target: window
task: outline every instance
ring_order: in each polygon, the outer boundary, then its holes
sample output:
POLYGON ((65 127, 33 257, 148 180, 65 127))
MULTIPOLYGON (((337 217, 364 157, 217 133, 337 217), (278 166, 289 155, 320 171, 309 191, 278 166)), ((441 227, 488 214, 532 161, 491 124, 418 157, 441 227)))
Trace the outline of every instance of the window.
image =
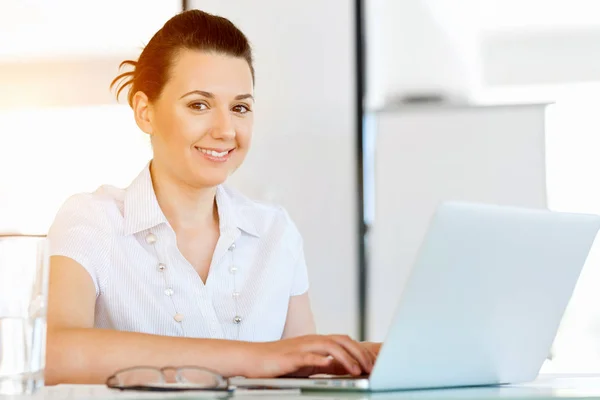
POLYGON ((92 191, 102 184, 110 184, 123 187, 128 185, 151 157, 151 148, 148 138, 136 127, 130 107, 123 105, 107 105, 102 106, 13 110, 0 112, 0 202, 0 231, 29 234, 46 232, 59 207, 69 195, 83 191, 92 191))
POLYGON ((72 194, 84 191, 93 191, 103 183, 126 187, 152 156, 148 138, 138 129, 128 106, 117 104, 107 88, 116 75, 119 62, 128 58, 136 58, 153 33, 181 9, 181 1, 167 0, 158 2, 110 0, 92 3, 69 0, 21 0, 0 2, 0 232, 32 234, 45 234, 60 205, 72 194))

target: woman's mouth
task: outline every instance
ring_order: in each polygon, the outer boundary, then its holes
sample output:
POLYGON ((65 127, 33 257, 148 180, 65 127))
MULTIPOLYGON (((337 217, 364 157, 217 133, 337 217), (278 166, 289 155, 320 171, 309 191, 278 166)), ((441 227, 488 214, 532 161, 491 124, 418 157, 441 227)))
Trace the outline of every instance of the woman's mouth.
POLYGON ((228 160, 234 149, 215 149, 207 148, 195 147, 203 158, 213 162, 224 162, 228 160))

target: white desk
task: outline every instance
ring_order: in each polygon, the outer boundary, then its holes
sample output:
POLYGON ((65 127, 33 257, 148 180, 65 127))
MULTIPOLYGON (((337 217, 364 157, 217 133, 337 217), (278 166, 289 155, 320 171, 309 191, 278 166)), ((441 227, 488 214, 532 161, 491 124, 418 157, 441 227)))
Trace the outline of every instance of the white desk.
MULTIPOLYGON (((495 387, 468 388, 435 390, 424 390, 378 393, 320 392, 302 392, 293 390, 255 391, 241 390, 235 393, 234 397, 249 400, 270 398, 275 399, 294 400, 368 400, 423 399, 431 400, 436 399, 497 399, 501 398, 520 399, 527 399, 534 398, 539 399, 554 398, 563 399, 596 398, 600 399, 600 375, 541 375, 536 381, 526 384, 495 387)), ((163 394, 159 393, 125 392, 114 392, 100 385, 62 385, 55 387, 48 387, 34 396, 21 398, 52 400, 69 399, 119 399, 198 398, 207 398, 214 397, 209 393, 187 392, 186 394, 176 393, 163 394)), ((15 399, 20 397, 11 397, 15 399)))

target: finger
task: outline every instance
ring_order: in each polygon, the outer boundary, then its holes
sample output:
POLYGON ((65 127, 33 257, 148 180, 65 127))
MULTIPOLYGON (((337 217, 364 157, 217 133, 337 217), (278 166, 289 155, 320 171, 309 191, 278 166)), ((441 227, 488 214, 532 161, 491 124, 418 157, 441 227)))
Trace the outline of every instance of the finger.
POLYGON ((374 365, 378 355, 379 349, 379 348, 376 343, 365 342, 361 342, 361 345, 366 348, 374 365))
POLYGON ((369 348, 376 358, 377 358, 381 348, 381 343, 370 343, 370 347, 369 348))
POLYGON ((310 345, 309 351, 323 355, 330 355, 343 365, 347 373, 354 375, 361 375, 362 370, 359 364, 355 359, 345 348, 329 337, 317 337, 310 345))
POLYGON ((290 366, 286 369, 289 371, 284 372, 284 376, 305 377, 316 374, 318 370, 326 368, 334 361, 329 357, 313 353, 295 353, 289 355, 290 366))
POLYGON ((298 353, 300 358, 298 366, 304 367, 309 366, 319 367, 323 367, 327 366, 331 364, 333 360, 329 357, 314 353, 298 353))
POLYGON ((346 375, 348 372, 344 365, 337 361, 338 360, 333 360, 329 365, 322 367, 316 367, 312 373, 312 375, 318 374, 337 375, 346 375))
POLYGON ((373 357, 367 348, 360 343, 351 339, 350 337, 342 335, 333 335, 330 337, 347 350, 359 363, 365 372, 371 372, 373 365, 373 357))

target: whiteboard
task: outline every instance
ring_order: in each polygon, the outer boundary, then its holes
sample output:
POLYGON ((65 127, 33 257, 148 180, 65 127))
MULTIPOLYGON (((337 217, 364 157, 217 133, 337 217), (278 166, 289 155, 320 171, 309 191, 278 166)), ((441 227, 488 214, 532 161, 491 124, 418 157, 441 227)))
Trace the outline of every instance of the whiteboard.
POLYGON ((374 115, 372 178, 374 182, 372 195, 373 217, 367 238, 368 254, 368 292, 367 335, 369 340, 383 340, 417 251, 429 221, 438 203, 445 200, 458 200, 532 207, 547 207, 545 161, 545 121, 546 105, 521 105, 515 106, 409 108, 398 111, 385 111, 374 115))

